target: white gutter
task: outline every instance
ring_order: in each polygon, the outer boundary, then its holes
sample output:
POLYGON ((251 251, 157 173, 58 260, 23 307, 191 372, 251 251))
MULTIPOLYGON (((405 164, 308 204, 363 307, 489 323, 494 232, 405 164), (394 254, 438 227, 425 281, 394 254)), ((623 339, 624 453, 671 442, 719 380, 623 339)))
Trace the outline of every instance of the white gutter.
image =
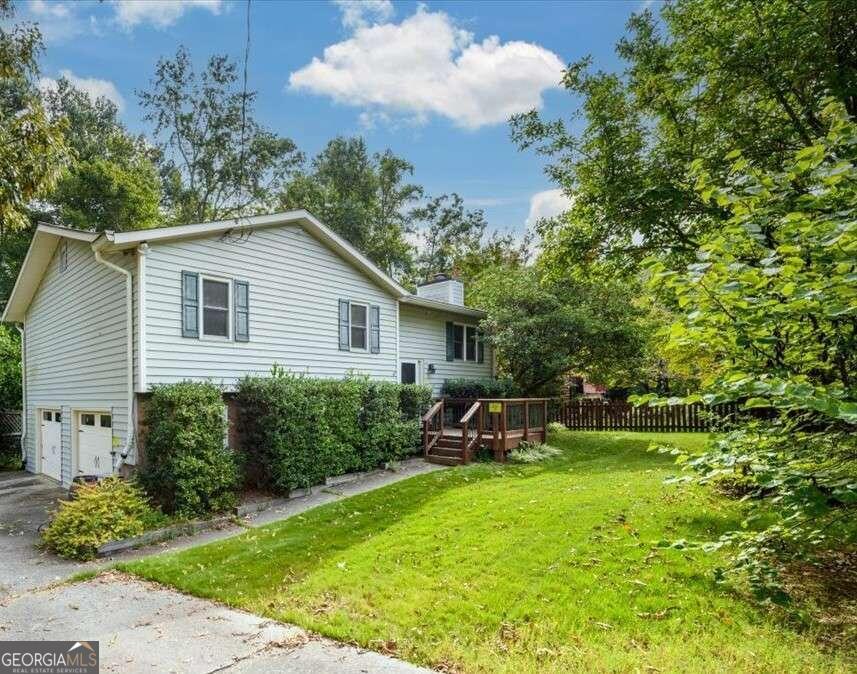
POLYGON ((146 319, 146 259, 149 248, 148 243, 142 243, 137 249, 137 309, 138 343, 138 370, 137 391, 144 394, 147 389, 146 319))
POLYGON ((132 276, 131 272, 103 258, 100 250, 108 241, 100 239, 91 245, 96 261, 125 276, 126 302, 126 364, 127 396, 127 413, 126 436, 125 444, 121 451, 118 462, 115 457, 115 450, 110 450, 114 457, 114 473, 120 468, 129 454, 134 433, 135 424, 134 411, 133 361, 133 311, 132 288, 132 276))
POLYGON ((18 330, 21 338, 21 374, 22 396, 22 410, 21 414, 22 430, 20 440, 21 457, 26 466, 27 455, 26 444, 28 412, 27 404, 26 373, 26 342, 25 331, 22 325, 16 324, 18 330))

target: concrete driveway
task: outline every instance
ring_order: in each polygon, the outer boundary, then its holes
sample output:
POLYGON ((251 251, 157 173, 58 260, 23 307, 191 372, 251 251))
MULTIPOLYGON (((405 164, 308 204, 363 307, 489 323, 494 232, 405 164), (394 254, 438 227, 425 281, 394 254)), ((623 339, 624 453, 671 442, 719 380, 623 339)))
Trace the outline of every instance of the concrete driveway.
MULTIPOLYGON (((199 599, 113 571, 79 583, 62 583, 81 571, 106 569, 111 560, 75 563, 38 550, 39 528, 66 491, 47 478, 26 473, 0 473, 0 623, 1 640, 99 640, 102 672, 205 674, 224 671, 234 674, 261 674, 287 672, 415 674, 428 671, 394 658, 317 637, 297 628, 199 599)), ((245 529, 292 516, 316 506, 440 468, 420 461, 405 462, 398 473, 369 476, 363 481, 346 484, 334 490, 320 490, 307 497, 290 501, 283 507, 249 517, 243 526, 232 526, 121 555, 122 560, 168 550, 190 547, 241 533, 245 529)))
POLYGON ((48 477, 17 471, 0 473, 0 535, 2 539, 0 546, 0 598, 28 588, 39 587, 69 577, 82 570, 87 569, 87 565, 71 562, 38 550, 36 545, 39 541, 39 527, 47 521, 50 510, 56 507, 57 500, 66 496, 67 491, 48 477))

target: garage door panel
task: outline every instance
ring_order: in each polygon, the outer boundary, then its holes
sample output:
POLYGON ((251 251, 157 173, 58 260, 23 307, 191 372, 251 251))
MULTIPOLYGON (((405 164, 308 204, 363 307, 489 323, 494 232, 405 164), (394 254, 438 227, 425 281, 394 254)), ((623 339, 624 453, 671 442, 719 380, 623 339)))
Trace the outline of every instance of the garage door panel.
POLYGON ((112 473, 112 415, 107 413, 85 413, 78 414, 78 461, 77 470, 78 474, 104 476, 112 473))
POLYGON ((42 410, 40 417, 40 450, 41 454, 40 471, 44 474, 56 480, 61 480, 62 455, 62 416, 60 410, 42 410))

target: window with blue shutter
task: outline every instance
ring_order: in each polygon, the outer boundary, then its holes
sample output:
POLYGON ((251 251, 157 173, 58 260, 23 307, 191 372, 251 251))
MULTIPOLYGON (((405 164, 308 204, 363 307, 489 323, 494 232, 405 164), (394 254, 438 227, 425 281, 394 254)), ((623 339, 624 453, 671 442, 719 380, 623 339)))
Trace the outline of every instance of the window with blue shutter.
POLYGON ((234 339, 238 342, 249 342, 249 282, 234 280, 233 284, 234 300, 234 339))
POLYGON ((375 305, 370 307, 370 351, 375 354, 380 353, 380 307, 375 305))
POLYGON ((349 300, 339 299, 339 350, 347 351, 350 350, 350 304, 349 300))
POLYGON ((199 296, 198 274, 191 272, 182 271, 182 337, 199 338, 199 296))

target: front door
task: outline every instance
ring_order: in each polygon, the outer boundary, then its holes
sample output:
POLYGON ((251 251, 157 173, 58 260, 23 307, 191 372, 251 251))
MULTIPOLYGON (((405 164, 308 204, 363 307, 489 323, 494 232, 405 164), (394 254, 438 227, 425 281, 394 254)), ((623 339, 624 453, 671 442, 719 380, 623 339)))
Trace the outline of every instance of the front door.
POLYGON ((40 444, 41 458, 40 469, 42 473, 56 480, 61 481, 62 445, 61 440, 61 412, 57 410, 41 410, 40 444))
POLYGON ((78 461, 77 474, 103 476, 112 474, 112 415, 108 413, 89 413, 83 412, 78 414, 78 461))

